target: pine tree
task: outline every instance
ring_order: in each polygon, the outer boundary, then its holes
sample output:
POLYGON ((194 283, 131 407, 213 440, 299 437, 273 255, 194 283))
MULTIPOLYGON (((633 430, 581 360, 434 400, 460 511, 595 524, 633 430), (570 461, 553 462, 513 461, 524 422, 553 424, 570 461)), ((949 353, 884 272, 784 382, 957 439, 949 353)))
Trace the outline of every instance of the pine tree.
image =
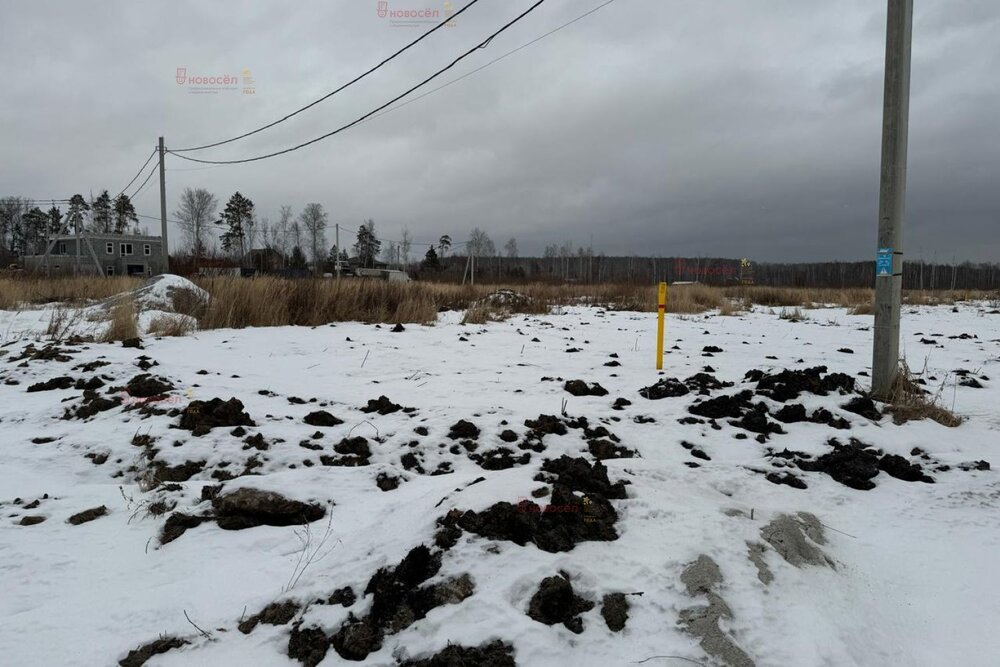
POLYGON ((22 221, 23 228, 22 251, 27 252, 37 253, 41 245, 47 237, 49 218, 47 214, 37 207, 34 207, 24 214, 22 221))
POLYGON ((48 231, 49 235, 55 235, 61 233, 62 225, 62 215, 61 210, 57 207, 52 207, 48 212, 49 223, 48 224, 48 231))
POLYGON ((292 250, 290 259, 289 260, 289 267, 293 269, 302 270, 307 269, 307 263, 304 254, 299 246, 295 246, 292 250))
POLYGON ((119 234, 127 234, 130 222, 138 225, 138 219, 133 205, 128 196, 123 193, 114 199, 113 204, 113 232, 119 234))
POLYGON ((67 223, 71 233, 78 229, 83 230, 84 214, 91 209, 81 194, 76 194, 71 197, 67 214, 67 223))
POLYGON ((108 233, 112 231, 112 201, 108 191, 104 190, 91 204, 92 220, 92 227, 93 231, 103 233, 108 233))
POLYGON ((241 257, 245 254, 246 226, 252 221, 254 206, 253 202, 237 191, 227 203, 225 209, 216 223, 228 227, 221 237, 223 248, 229 252, 238 251, 241 257))
POLYGON ((354 248, 356 254, 362 267, 369 268, 373 268, 377 257, 381 248, 381 243, 375 234, 375 222, 369 218, 361 227, 358 231, 357 238, 354 248))
POLYGON ((434 246, 430 246, 421 265, 421 268, 428 271, 440 271, 442 268, 436 251, 435 250, 434 246))

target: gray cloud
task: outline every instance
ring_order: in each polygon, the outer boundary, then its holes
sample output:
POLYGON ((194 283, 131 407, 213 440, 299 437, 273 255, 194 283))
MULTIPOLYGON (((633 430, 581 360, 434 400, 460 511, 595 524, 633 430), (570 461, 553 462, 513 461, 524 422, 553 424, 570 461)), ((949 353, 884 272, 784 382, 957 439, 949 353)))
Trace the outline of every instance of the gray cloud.
MULTIPOLYGON (((396 237, 405 226, 419 242, 447 233, 461 240, 473 226, 485 227, 498 242, 515 235, 523 253, 540 252, 543 244, 568 240, 610 253, 748 256, 762 260, 813 260, 870 257, 875 243, 885 17, 885 2, 619 0, 592 16, 454 85, 310 148, 260 163, 209 169, 173 158, 168 161, 169 211, 185 186, 207 187, 223 201, 237 188, 255 201, 260 214, 276 218, 279 206, 322 202, 334 221, 352 227, 371 216, 385 235, 396 237)), ((104 3, 100 9, 71 2, 6 3, 0 28, 0 58, 6 72, 0 106, 0 193, 52 198, 123 187, 162 133, 174 148, 225 138, 275 119, 330 90, 416 36, 417 30, 393 27, 376 15, 376 0, 342 2, 238 2, 104 3), (195 75, 237 74, 247 67, 256 81, 256 94, 193 95, 173 80, 178 66, 195 75)), ((913 86, 906 249, 910 256, 1000 260, 1000 129, 1000 87, 998 83, 1000 8, 989 0, 923 0, 915 17, 913 86)), ((200 154, 222 160, 284 148, 335 128, 398 94, 530 4, 527 0, 484 0, 446 29, 359 85, 259 136, 200 154)), ((441 80, 448 81, 600 3, 552 0, 441 80)), ((140 213, 158 214, 155 185, 136 198, 140 213)), ((438 0, 389 0, 394 8, 438 8, 438 0)))

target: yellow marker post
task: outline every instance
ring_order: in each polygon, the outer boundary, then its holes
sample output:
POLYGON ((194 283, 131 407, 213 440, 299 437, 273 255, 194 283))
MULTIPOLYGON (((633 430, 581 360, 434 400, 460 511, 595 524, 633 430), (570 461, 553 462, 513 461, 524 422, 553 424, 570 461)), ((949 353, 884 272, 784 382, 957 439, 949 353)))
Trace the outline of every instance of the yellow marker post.
POLYGON ((663 362, 665 311, 667 291, 667 286, 665 282, 660 282, 658 290, 658 308, 657 337, 656 366, 657 370, 662 370, 663 362))

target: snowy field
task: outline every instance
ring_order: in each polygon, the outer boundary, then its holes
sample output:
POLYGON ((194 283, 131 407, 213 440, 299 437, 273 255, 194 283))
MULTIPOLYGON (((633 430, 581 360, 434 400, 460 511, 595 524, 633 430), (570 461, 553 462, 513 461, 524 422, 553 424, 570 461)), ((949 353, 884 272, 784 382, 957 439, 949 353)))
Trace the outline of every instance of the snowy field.
POLYGON ((562 665, 987 666, 1000 664, 1000 483, 995 469, 1000 445, 1000 318, 986 303, 904 309, 902 346, 909 364, 965 423, 953 429, 925 420, 896 425, 889 414, 864 416, 843 408, 868 388, 872 318, 834 309, 810 310, 806 321, 790 322, 766 307, 738 317, 668 316, 665 371, 654 371, 655 315, 576 308, 479 326, 460 325, 461 313, 442 313, 435 326, 390 327, 361 324, 207 331, 180 338, 143 338, 142 348, 86 342, 49 344, 42 336, 50 312, 0 313, 0 515, 0 664, 13 666, 146 665, 377 665, 562 665), (818 366, 826 371, 777 376, 818 366))

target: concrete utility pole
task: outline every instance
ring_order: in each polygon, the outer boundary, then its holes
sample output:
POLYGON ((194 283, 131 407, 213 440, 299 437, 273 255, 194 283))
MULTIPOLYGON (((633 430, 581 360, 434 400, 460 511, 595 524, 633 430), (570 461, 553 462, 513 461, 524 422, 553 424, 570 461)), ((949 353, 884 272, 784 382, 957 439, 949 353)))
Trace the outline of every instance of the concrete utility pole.
POLYGON ((160 201, 161 225, 161 242, 162 256, 164 267, 164 272, 169 274, 169 259, 168 236, 166 209, 165 170, 165 157, 164 140, 162 136, 158 140, 159 163, 160 201))
POLYGON ((872 383, 873 394, 882 401, 890 398, 898 370, 900 317, 903 262, 903 224, 905 205, 913 0, 888 0, 888 8, 879 215, 876 272, 872 383))
POLYGON ((341 275, 341 265, 340 261, 341 251, 339 240, 339 222, 335 226, 336 233, 335 242, 336 249, 335 262, 335 274, 337 279, 339 280, 341 275))

